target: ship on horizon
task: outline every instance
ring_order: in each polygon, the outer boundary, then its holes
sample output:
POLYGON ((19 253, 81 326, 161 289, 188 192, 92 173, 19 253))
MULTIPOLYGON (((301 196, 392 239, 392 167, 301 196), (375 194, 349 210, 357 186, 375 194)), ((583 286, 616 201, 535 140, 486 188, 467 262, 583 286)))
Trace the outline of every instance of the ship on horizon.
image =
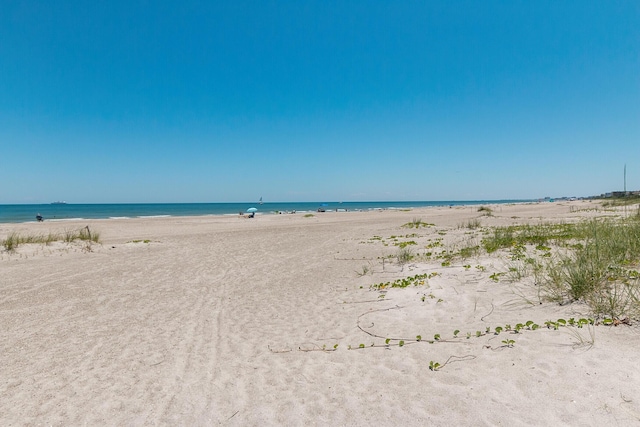
POLYGON ((55 205, 64 205, 68 203, 65 201, 55 201, 50 204, 55 205))

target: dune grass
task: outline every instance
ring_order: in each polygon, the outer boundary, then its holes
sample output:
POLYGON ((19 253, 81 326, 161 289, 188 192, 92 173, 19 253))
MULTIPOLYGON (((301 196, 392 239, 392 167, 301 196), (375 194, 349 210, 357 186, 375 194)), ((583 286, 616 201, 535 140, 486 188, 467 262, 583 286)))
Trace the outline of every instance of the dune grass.
POLYGON ((517 259, 527 245, 536 245, 537 249, 550 249, 545 245, 552 245, 565 249, 545 259, 541 283, 548 299, 559 302, 585 301, 596 315, 608 316, 616 318, 626 316, 640 316, 640 273, 638 269, 640 265, 640 215, 635 215, 625 219, 594 219, 574 224, 552 224, 500 227, 493 229, 491 234, 483 239, 482 243, 488 254, 502 248, 511 250, 512 259, 517 259))
POLYGON ((493 229, 491 234, 482 239, 482 243, 485 249, 489 254, 499 249, 508 248, 519 245, 545 245, 549 244, 566 245, 568 241, 576 240, 580 240, 588 237, 588 228, 585 223, 571 224, 560 223, 562 224, 516 225, 518 226, 497 227, 493 229))
POLYGON ((476 210, 479 212, 483 212, 483 215, 486 216, 493 216, 493 210, 489 207, 485 206, 481 206, 476 210))
POLYGON ((468 220, 466 224, 464 224, 464 227, 473 230, 480 228, 482 224, 481 223, 480 219, 476 218, 468 220))
POLYGON ((602 207, 606 208, 607 207, 629 206, 631 205, 640 204, 640 196, 634 195, 628 195, 630 196, 607 199, 602 202, 602 207))
POLYGON ((406 246, 402 246, 404 247, 399 247, 397 255, 397 259, 398 263, 402 265, 407 263, 411 261, 414 257, 414 255, 410 247, 406 246))
POLYGON ((413 218, 411 222, 405 224, 401 227, 408 228, 414 228, 418 229, 422 227, 426 228, 434 226, 434 224, 430 223, 426 223, 421 220, 421 218, 413 218))
POLYGON ((7 252, 14 252, 19 245, 28 244, 43 244, 48 245, 54 242, 59 241, 70 243, 77 240, 81 241, 99 243, 100 241, 100 233, 92 230, 87 226, 80 229, 72 230, 66 230, 62 233, 36 234, 21 234, 17 232, 14 232, 8 235, 6 239, 2 240, 2 245, 7 252))
POLYGON ((12 232, 7 238, 2 241, 2 245, 4 246, 6 251, 12 251, 20 245, 25 244, 36 243, 49 244, 60 239, 55 235, 51 234, 45 235, 22 235, 16 232, 12 232))

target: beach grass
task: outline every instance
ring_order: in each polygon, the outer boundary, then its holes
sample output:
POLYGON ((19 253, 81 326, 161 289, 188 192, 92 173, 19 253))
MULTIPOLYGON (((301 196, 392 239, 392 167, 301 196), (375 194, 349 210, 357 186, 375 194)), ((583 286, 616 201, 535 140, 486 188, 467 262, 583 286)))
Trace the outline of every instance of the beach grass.
POLYGON ((493 214, 493 210, 489 207, 485 206, 481 206, 476 210, 479 212, 483 212, 483 215, 486 216, 492 216, 493 214))
POLYGON ((70 243, 77 240, 89 243, 100 243, 100 233, 92 230, 87 226, 82 228, 73 230, 66 230, 61 233, 35 234, 22 234, 17 232, 13 232, 6 237, 1 243, 7 252, 14 252, 18 246, 26 244, 43 244, 48 245, 54 242, 59 241, 70 243))
POLYGON ((467 228, 473 230, 480 228, 482 224, 481 223, 480 219, 476 218, 468 220, 463 226, 465 228, 467 228))
MULTIPOLYGON (((573 224, 550 224, 498 227, 494 228, 481 242, 488 253, 507 248, 511 254, 511 259, 529 261, 539 271, 543 269, 540 280, 548 299, 559 303, 578 301, 586 302, 596 315, 618 317, 629 315, 636 316, 640 314, 640 274, 638 270, 640 262, 640 214, 624 219, 594 219, 573 224), (546 258, 536 259, 525 255, 527 245, 534 245, 546 258), (547 244, 563 250, 556 250, 553 257, 547 244), (539 266, 542 261, 544 267, 539 266)), ((525 272, 518 269, 515 275, 520 276, 525 272)))
POLYGON ((401 246, 403 247, 399 247, 398 251, 397 256, 398 263, 402 265, 407 263, 411 261, 414 257, 413 251, 412 251, 410 247, 406 246, 401 246))
POLYGON ((640 204, 640 196, 634 195, 631 195, 623 197, 618 197, 604 200, 602 203, 602 207, 606 208, 609 207, 627 206, 631 205, 640 204))
POLYGON ((434 226, 434 224, 428 223, 423 222, 421 218, 413 218, 412 221, 403 225, 404 228, 414 228, 418 229, 422 227, 426 227, 425 228, 429 227, 434 226))

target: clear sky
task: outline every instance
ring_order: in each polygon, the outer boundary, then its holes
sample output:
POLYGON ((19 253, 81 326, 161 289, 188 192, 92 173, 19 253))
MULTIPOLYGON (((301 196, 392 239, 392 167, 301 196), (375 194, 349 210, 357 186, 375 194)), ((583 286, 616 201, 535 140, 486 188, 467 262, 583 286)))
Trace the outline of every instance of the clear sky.
POLYGON ((594 195, 623 188, 623 169, 627 164, 627 189, 640 190, 640 1, 329 1, 81 1, 1 1, 0 16, 0 203, 46 203, 62 199, 70 203, 191 202, 287 201, 471 200, 594 195))

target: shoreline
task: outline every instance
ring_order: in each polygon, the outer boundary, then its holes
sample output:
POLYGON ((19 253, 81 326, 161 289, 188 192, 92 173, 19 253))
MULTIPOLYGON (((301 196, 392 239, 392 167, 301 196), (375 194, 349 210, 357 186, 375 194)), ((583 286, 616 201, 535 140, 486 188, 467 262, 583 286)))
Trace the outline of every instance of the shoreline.
MULTIPOLYGON (((62 218, 44 219, 43 221, 5 222, 0 222, 0 226, 4 225, 23 224, 40 224, 49 223, 53 224, 68 223, 88 221, 96 222, 103 221, 128 221, 145 220, 168 219, 205 219, 228 218, 243 218, 248 213, 224 213, 220 214, 204 214, 182 215, 160 215, 112 217, 102 218, 62 218)), ((263 218, 285 216, 302 216, 310 214, 314 215, 351 214, 363 214, 381 212, 419 212, 437 209, 453 208, 446 206, 423 206, 425 207, 402 208, 373 208, 365 210, 342 210, 342 209, 319 211, 272 212, 256 212, 255 218, 263 218)), ((478 206, 479 205, 458 205, 454 208, 466 208, 478 206)), ((519 204, 528 204, 543 203, 545 202, 519 202, 519 204)), ((487 206, 501 206, 498 204, 484 204, 487 206)))
POLYGON ((41 214, 45 220, 78 219, 101 219, 126 217, 130 218, 164 216, 234 215, 239 212, 245 212, 248 207, 257 207, 262 214, 276 214, 280 212, 299 212, 312 213, 322 209, 329 211, 363 211, 383 209, 408 209, 438 206, 452 206, 532 202, 528 200, 499 200, 497 201, 415 201, 393 202, 333 202, 329 203, 309 202, 290 202, 266 203, 262 205, 247 203, 190 203, 182 204, 178 203, 170 204, 89 204, 41 205, 0 205, 0 223, 10 223, 31 222, 37 214, 41 214))

